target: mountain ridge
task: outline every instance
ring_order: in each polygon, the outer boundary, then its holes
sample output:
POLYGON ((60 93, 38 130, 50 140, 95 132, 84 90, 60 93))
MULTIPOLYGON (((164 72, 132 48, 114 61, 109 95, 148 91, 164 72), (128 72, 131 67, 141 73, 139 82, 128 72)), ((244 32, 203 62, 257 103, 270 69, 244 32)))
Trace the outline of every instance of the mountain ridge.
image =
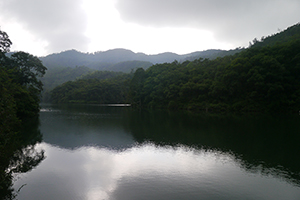
MULTIPOLYGON (((63 51, 64 52, 50 54, 43 57, 39 57, 47 68, 60 67, 68 67, 85 66, 93 69, 100 70, 109 70, 109 67, 116 64, 131 61, 136 61, 145 62, 144 64, 148 65, 149 62, 153 64, 172 62, 175 60, 179 61, 194 60, 200 57, 205 58, 212 59, 220 56, 221 57, 229 54, 233 54, 239 52, 239 49, 231 50, 224 50, 214 49, 202 51, 198 51, 186 54, 181 54, 181 55, 171 52, 167 52, 156 54, 151 54, 149 55, 141 52, 137 53, 127 49, 119 48, 104 51, 100 51, 92 53, 85 53, 75 50, 75 49, 63 51)), ((120 68, 119 71, 123 71, 120 68)))

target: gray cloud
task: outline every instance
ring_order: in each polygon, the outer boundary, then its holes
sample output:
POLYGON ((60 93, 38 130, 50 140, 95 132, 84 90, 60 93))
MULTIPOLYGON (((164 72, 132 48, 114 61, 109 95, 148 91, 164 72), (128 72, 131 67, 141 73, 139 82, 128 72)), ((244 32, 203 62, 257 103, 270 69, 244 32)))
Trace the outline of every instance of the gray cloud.
POLYGON ((191 27, 203 30, 213 31, 215 37, 220 41, 233 43, 237 45, 247 43, 255 37, 265 36, 277 32, 278 29, 284 29, 300 21, 300 0, 251 0, 246 1, 238 0, 163 0, 117 0, 116 6, 123 20, 129 22, 156 27, 191 27))
POLYGON ((76 49, 87 50, 88 40, 84 35, 86 28, 87 21, 84 10, 81 7, 82 0, 11 0, 7 1, 3 1, 0 5, 0 10, 2 17, 9 21, 9 20, 20 23, 24 28, 33 34, 39 39, 47 41, 49 45, 46 49, 50 52, 56 52, 72 48, 76 49))

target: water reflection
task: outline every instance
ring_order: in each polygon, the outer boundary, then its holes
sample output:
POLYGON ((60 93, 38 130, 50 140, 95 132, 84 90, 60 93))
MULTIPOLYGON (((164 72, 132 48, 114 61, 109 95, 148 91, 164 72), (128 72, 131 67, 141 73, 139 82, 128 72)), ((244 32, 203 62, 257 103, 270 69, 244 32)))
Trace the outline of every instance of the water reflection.
POLYGON ((131 132, 135 139, 140 143, 147 141, 151 141, 157 145, 173 145, 182 144, 193 147, 197 149, 206 149, 232 153, 242 164, 246 170, 253 171, 261 171, 276 174, 283 169, 289 172, 281 175, 286 176, 296 184, 299 184, 300 176, 300 161, 297 157, 297 153, 300 149, 298 142, 300 139, 300 116, 280 116, 250 115, 246 116, 226 115, 191 115, 187 114, 162 112, 157 111, 150 113, 131 113, 130 121, 126 125, 126 129, 131 132))
POLYGON ((82 105, 62 105, 56 106, 44 107, 44 111, 40 113, 41 123, 41 130, 43 133, 43 138, 45 142, 65 148, 70 149, 74 149, 86 146, 95 146, 116 149, 121 149, 131 147, 135 143, 134 139, 130 133, 124 131, 123 124, 126 112, 126 108, 82 105))
POLYGON ((34 145, 42 141, 42 136, 38 127, 39 126, 39 122, 38 118, 33 118, 29 119, 22 124, 22 131, 10 138, 9 142, 5 144, 6 154, 1 155, 0 169, 0 199, 15 199, 16 196, 25 184, 17 187, 12 188, 13 183, 13 179, 18 177, 20 174, 29 172, 41 163, 45 158, 43 149, 37 150, 34 145))
POLYGON ((150 143, 131 148, 121 151, 110 150, 105 148, 89 147, 84 147, 80 148, 75 151, 58 148, 45 143, 36 146, 37 149, 45 149, 47 158, 39 167, 30 173, 21 177, 16 186, 26 183, 27 184, 20 195, 20 199, 53 199, 54 194, 56 199, 120 199, 124 200, 131 199, 295 199, 300 196, 300 191, 298 188, 271 176, 267 176, 260 173, 254 173, 250 174, 240 168, 240 163, 235 160, 234 156, 222 152, 191 149, 183 146, 179 147, 159 147, 150 143))
POLYGON ((299 116, 276 117, 272 116, 235 116, 193 115, 185 113, 170 113, 161 111, 151 112, 136 112, 128 108, 122 108, 78 105, 56 106, 48 105, 42 111, 40 117, 41 124, 40 129, 43 134, 43 143, 34 146, 36 151, 44 149, 47 158, 34 170, 29 173, 22 175, 16 183, 15 188, 27 184, 19 195, 20 199, 150 199, 298 199, 300 195, 299 185, 300 175, 300 164, 296 156, 300 149, 298 144, 300 128, 299 116))

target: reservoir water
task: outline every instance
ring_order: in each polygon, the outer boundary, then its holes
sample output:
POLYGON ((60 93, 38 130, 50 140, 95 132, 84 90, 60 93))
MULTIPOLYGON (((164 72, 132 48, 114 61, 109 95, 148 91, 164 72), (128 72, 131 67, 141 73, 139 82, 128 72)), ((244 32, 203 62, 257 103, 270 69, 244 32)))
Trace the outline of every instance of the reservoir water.
POLYGON ((24 200, 40 199, 47 200, 59 199, 70 200, 127 200, 190 199, 229 199, 284 199, 295 200, 300 199, 300 163, 298 154, 300 149, 300 116, 296 115, 283 116, 279 115, 272 116, 258 115, 233 115, 195 114, 180 112, 154 111, 134 111, 130 107, 85 105, 43 105, 40 114, 39 122, 32 125, 27 131, 34 131, 42 140, 33 143, 26 148, 33 158, 43 152, 44 158, 30 171, 14 175, 14 187, 18 194, 17 199, 24 200))

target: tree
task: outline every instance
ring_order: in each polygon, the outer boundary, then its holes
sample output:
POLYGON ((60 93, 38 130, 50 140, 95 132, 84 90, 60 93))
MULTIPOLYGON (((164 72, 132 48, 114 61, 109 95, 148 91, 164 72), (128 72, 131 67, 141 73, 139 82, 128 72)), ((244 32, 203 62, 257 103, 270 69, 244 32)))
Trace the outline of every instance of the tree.
POLYGON ((7 33, 3 31, 0 30, 0 52, 3 53, 8 53, 10 51, 10 47, 12 44, 11 40, 9 38, 7 33))
POLYGON ((20 84, 24 86, 30 87, 34 87, 36 89, 40 92, 42 91, 42 86, 43 86, 42 82, 38 79, 38 77, 42 77, 45 73, 46 69, 47 69, 37 57, 24 52, 18 52, 16 53, 15 53, 11 56, 12 66, 15 71, 16 75, 16 81, 20 84))
POLYGON ((10 51, 10 46, 12 43, 9 39, 7 33, 0 30, 0 152, 2 152, 2 149, 8 141, 10 137, 16 130, 15 128, 19 121, 18 120, 16 114, 16 110, 15 99, 14 99, 11 91, 13 87, 14 84, 13 84, 7 71, 3 66, 3 64, 7 62, 8 58, 4 54, 10 51))
POLYGON ((145 70, 142 68, 138 68, 135 72, 133 77, 130 83, 130 93, 129 95, 131 100, 131 104, 134 106, 141 107, 142 105, 142 92, 145 79, 145 70))

